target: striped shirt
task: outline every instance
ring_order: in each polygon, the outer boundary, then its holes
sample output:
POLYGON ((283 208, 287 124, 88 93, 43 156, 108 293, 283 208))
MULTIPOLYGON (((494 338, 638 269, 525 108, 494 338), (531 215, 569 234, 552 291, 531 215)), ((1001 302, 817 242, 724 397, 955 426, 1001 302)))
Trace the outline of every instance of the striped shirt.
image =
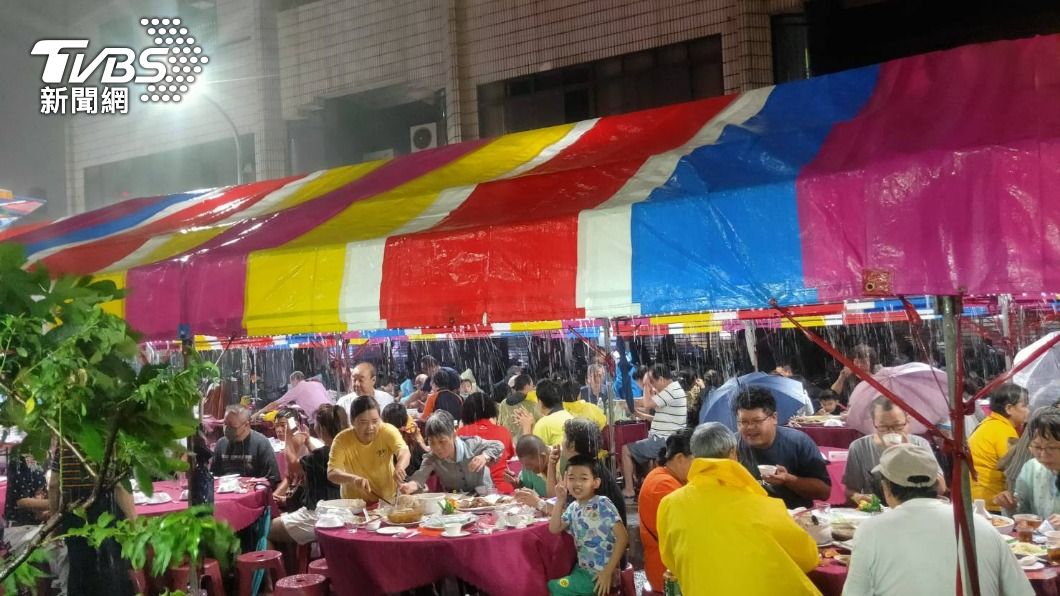
POLYGON ((651 424, 650 434, 665 438, 686 426, 687 418, 687 397, 685 392, 676 381, 671 383, 663 390, 658 392, 652 397, 655 407, 654 419, 651 424))

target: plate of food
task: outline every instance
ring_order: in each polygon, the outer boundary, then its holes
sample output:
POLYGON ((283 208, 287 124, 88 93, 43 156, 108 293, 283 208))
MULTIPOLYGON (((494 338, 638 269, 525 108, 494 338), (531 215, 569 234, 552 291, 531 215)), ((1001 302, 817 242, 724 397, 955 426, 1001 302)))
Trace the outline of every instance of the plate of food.
POLYGON ((801 425, 810 426, 821 425, 830 420, 840 420, 841 416, 823 415, 809 415, 805 416, 795 416, 789 422, 795 425, 801 425))
POLYGON ((1036 557, 1043 557, 1047 555, 1047 549, 1043 546, 1031 543, 1019 542, 1018 541, 1010 544, 1010 548, 1014 555, 1018 557, 1027 557, 1031 556, 1036 557))
POLYGON ((996 530, 1003 535, 1008 534, 1014 529, 1015 523, 1012 518, 995 514, 990 519, 991 523, 996 530))
POLYGON ((514 498, 506 495, 489 495, 485 496, 470 497, 457 500, 456 509, 461 512, 475 513, 492 511, 499 507, 507 506, 515 503, 514 498))

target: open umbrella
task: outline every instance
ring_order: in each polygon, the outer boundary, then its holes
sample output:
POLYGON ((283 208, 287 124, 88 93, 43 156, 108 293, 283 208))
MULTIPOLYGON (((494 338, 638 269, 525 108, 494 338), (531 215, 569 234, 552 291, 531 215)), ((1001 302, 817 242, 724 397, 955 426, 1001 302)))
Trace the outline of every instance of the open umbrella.
POLYGON ((700 423, 714 421, 724 424, 735 432, 737 428, 733 404, 734 400, 742 390, 752 387, 761 387, 770 391, 777 403, 777 411, 779 423, 784 425, 792 417, 799 414, 812 414, 812 407, 810 399, 801 382, 786 377, 760 372, 755 372, 738 377, 734 377, 710 392, 700 411, 700 423))
MULTIPOLYGON (((949 411, 946 373, 927 364, 916 362, 898 366, 881 368, 874 376, 875 379, 902 399, 910 407, 921 414, 932 423, 938 423, 949 419, 949 411)), ((876 432, 872 414, 872 402, 881 395, 875 388, 863 381, 856 386, 850 396, 847 420, 847 425, 868 435, 876 432)), ((910 417, 909 421, 911 434, 924 434, 926 430, 923 425, 910 417)))
MULTIPOLYGON (((1027 389, 1030 399, 1030 407, 1032 411, 1039 406, 1050 405, 1060 398, 1060 343, 1049 349, 1036 360, 1014 375, 1011 380, 1016 384, 1027 389)), ((1043 345, 1053 339, 1059 332, 1051 332, 1018 352, 1014 359, 1014 366, 1018 366, 1026 360, 1043 345)))

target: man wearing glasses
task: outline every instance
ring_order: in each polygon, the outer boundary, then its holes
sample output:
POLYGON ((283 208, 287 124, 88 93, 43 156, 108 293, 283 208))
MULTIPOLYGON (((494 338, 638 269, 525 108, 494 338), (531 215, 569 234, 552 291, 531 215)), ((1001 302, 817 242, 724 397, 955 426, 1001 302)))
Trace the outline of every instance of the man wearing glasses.
POLYGON ((739 430, 738 460, 756 479, 760 480, 770 496, 782 499, 788 509, 803 507, 812 507, 814 500, 827 500, 831 491, 831 481, 827 471, 826 463, 818 447, 809 436, 798 430, 786 427, 778 427, 775 397, 767 390, 760 387, 751 387, 741 392, 736 398, 737 422, 739 430))
MULTIPOLYGON (((874 493, 883 503, 884 495, 879 476, 873 473, 873 469, 879 465, 881 456, 887 448, 902 444, 911 444, 931 451, 930 445, 926 439, 916 435, 910 435, 907 414, 884 396, 875 399, 872 405, 872 413, 875 432, 871 435, 857 439, 849 446, 848 459, 844 475, 845 495, 854 503, 870 500, 874 493)), ((939 495, 944 494, 947 488, 941 466, 938 470, 938 479, 937 490, 939 495)))

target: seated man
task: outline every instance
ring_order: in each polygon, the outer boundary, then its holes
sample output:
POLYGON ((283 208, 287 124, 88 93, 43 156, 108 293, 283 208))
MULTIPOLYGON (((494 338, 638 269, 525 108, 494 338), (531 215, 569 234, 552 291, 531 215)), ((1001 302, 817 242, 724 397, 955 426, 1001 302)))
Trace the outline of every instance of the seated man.
POLYGON ((737 422, 740 434, 738 456, 741 463, 756 478, 762 480, 767 491, 770 495, 784 500, 786 508, 812 507, 814 499, 827 500, 831 491, 831 481, 825 461, 818 447, 809 436, 798 430, 786 427, 778 427, 775 399, 770 391, 760 387, 751 387, 742 391, 736 398, 737 422), (759 466, 775 466, 775 471, 763 477, 759 466))
POLYGON ((819 564, 818 552, 814 541, 790 516, 781 501, 769 497, 759 482, 746 471, 736 459, 737 439, 730 429, 717 422, 707 422, 696 428, 690 441, 693 458, 688 474, 688 483, 662 499, 657 515, 660 555, 665 566, 674 574, 684 594, 718 594, 747 596, 804 595, 821 594, 805 574, 819 564))
POLYGON ((622 450, 623 488, 623 495, 631 499, 635 496, 634 485, 635 464, 643 465, 656 459, 661 449, 665 448, 667 438, 680 429, 685 428, 687 421, 687 394, 666 365, 656 364, 649 369, 638 371, 639 381, 643 387, 645 404, 654 409, 654 414, 648 414, 639 410, 633 415, 651 422, 648 438, 629 444, 622 450))
POLYGON ((522 437, 516 445, 516 453, 521 466, 521 472, 517 479, 509 474, 509 481, 518 488, 516 492, 516 498, 525 493, 519 491, 531 491, 541 498, 549 497, 552 487, 548 487, 547 474, 550 454, 550 450, 539 437, 531 434, 522 437))
POLYGON ((249 409, 240 405, 231 405, 226 410, 224 421, 224 436, 216 444, 210 470, 215 477, 231 474, 237 474, 241 476, 267 479, 274 489, 281 480, 275 453, 269 440, 261 434, 251 429, 249 409))
MULTIPOLYGON (((891 510, 860 523, 857 533, 857 540, 843 592, 844 596, 903 596, 911 594, 948 594, 956 592, 955 574, 959 545, 955 538, 953 506, 938 500, 937 462, 931 450, 918 445, 902 444, 886 449, 874 471, 881 474, 885 499, 891 510)), ((1026 575, 1001 536, 995 531, 989 521, 979 516, 973 516, 980 592, 983 596, 1029 596, 1035 593, 1026 575)))
MULTIPOLYGON (((855 440, 850 446, 843 480, 846 496, 856 504, 870 499, 874 493, 882 502, 884 497, 879 477, 873 474, 874 468, 880 463, 880 459, 885 450, 894 445, 906 443, 918 446, 930 450, 930 444, 922 437, 909 434, 908 415, 885 397, 879 397, 872 403, 872 411, 875 433, 855 440)), ((943 473, 940 466, 937 472, 939 482, 937 486, 941 496, 945 491, 945 482, 943 473)))

